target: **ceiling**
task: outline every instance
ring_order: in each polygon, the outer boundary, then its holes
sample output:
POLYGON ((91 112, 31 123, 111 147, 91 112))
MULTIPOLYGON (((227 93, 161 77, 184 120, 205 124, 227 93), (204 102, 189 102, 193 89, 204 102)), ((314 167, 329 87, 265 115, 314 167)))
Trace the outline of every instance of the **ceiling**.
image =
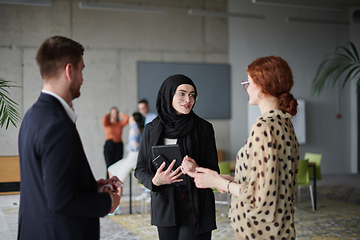
POLYGON ((328 7, 360 7, 360 0, 252 0, 252 2, 262 4, 271 4, 275 5, 278 4, 295 5, 311 6, 328 7))

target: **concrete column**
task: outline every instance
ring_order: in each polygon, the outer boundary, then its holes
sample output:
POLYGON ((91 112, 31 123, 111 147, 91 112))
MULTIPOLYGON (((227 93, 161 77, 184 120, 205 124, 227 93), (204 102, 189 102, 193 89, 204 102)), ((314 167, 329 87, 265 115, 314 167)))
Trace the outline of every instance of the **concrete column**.
MULTIPOLYGON (((351 119, 350 121, 351 127, 351 173, 358 173, 358 152, 359 154, 358 145, 358 99, 357 86, 357 81, 352 81, 351 83, 353 86, 350 91, 350 97, 351 119)), ((360 18, 354 18, 354 14, 356 11, 360 11, 360 8, 349 8, 350 25, 349 34, 350 34, 349 38, 351 42, 353 42, 359 52, 360 44, 360 18)))

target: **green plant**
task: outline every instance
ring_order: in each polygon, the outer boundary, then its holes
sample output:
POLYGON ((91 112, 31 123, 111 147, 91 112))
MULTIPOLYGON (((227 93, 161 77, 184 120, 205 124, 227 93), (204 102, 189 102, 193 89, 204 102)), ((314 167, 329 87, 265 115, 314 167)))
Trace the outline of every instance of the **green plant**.
POLYGON ((330 85, 332 89, 337 82, 342 80, 342 89, 346 84, 346 83, 353 80, 357 81, 357 87, 360 83, 360 61, 358 52, 355 46, 352 42, 348 42, 349 47, 344 46, 340 46, 336 48, 334 53, 327 55, 325 59, 319 66, 315 77, 312 83, 312 94, 318 97, 325 87, 330 85))
POLYGON ((19 113, 19 109, 17 108, 18 104, 9 97, 10 94, 8 90, 9 89, 13 87, 20 87, 12 85, 12 81, 8 81, 3 79, 4 78, 0 78, 0 127, 3 127, 5 123, 6 125, 6 129, 8 128, 10 121, 16 128, 16 123, 19 122, 21 118, 19 113))

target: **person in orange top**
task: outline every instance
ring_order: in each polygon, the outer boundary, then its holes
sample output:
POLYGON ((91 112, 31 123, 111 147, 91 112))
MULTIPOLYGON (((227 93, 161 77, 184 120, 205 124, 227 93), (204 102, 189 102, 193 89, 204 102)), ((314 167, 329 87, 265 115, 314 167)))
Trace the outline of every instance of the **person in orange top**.
MULTIPOLYGON (((105 132, 105 139, 106 141, 104 147, 104 154, 106 165, 106 169, 111 165, 123 158, 123 152, 122 131, 123 127, 127 124, 129 120, 129 116, 125 114, 120 112, 116 107, 112 107, 104 116, 102 120, 105 132)), ((109 178, 108 172, 106 171, 107 178, 109 178)))

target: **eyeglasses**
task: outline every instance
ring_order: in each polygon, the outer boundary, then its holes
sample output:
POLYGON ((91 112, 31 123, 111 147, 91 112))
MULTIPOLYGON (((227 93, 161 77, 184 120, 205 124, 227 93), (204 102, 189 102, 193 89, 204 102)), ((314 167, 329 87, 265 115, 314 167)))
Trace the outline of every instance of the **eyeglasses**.
POLYGON ((248 88, 250 83, 249 81, 242 81, 241 84, 242 84, 244 89, 245 89, 246 92, 248 88))
POLYGON ((183 101, 187 98, 185 97, 188 96, 190 100, 191 101, 195 101, 193 102, 197 101, 198 97, 198 95, 193 93, 189 94, 183 93, 185 92, 180 92, 176 93, 175 91, 174 95, 177 95, 180 100, 183 101))

